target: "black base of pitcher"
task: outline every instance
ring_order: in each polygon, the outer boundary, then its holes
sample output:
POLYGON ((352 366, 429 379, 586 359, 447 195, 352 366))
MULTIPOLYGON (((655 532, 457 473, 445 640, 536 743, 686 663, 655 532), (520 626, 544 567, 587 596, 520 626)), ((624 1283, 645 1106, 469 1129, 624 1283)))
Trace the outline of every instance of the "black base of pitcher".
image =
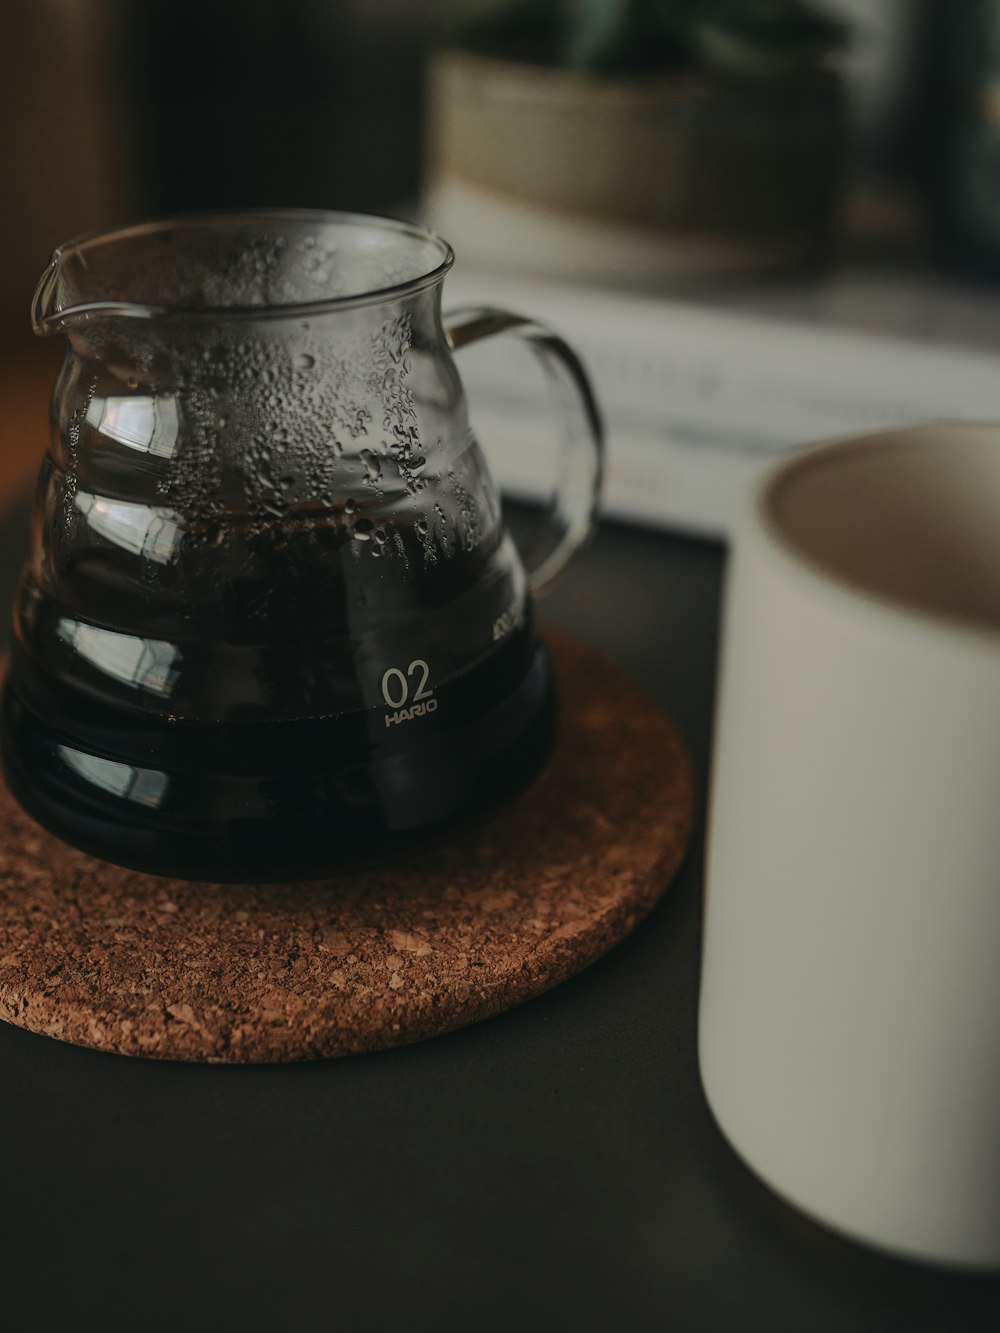
POLYGON ((533 636, 516 636, 472 671, 434 691, 434 705, 388 721, 385 710, 287 723, 186 727, 112 715, 42 679, 14 655, 0 701, 0 744, 5 778, 15 797, 38 822, 68 843, 116 864, 155 874, 198 880, 237 882, 318 878, 381 858, 480 813, 527 786, 550 754, 556 723, 555 685, 548 650, 533 636))

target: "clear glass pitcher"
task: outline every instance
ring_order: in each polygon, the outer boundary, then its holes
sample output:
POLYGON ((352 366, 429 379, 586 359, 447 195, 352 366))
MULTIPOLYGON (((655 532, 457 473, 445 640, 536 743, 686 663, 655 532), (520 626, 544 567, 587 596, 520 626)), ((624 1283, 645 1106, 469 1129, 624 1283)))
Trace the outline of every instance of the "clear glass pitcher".
POLYGON ((79 240, 57 249, 35 292, 34 331, 66 334, 67 351, 52 403, 52 441, 40 477, 34 543, 15 604, 13 644, 0 715, 4 772, 28 812, 68 841, 118 863, 156 872, 215 879, 313 876, 362 860, 471 813, 525 785, 545 760, 555 725, 551 664, 533 625, 529 590, 550 579, 589 530, 599 487, 602 449, 599 415, 580 363, 563 341, 533 321, 489 308, 441 319, 441 288, 454 256, 446 242, 416 227, 368 216, 284 211, 161 221, 79 240), (528 339, 560 399, 566 442, 542 560, 527 574, 503 522, 498 498, 472 430, 451 351, 499 332, 528 339))

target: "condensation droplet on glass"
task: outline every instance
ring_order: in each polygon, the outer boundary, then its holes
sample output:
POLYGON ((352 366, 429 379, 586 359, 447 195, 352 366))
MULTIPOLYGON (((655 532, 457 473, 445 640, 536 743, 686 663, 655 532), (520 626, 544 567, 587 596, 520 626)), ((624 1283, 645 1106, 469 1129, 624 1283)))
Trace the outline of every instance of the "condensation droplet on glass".
POLYGON ((385 544, 387 540, 387 536, 383 528, 377 528, 374 533, 374 540, 381 546, 385 544))
POLYGON ((297 353, 292 361, 295 369, 301 371, 307 371, 312 369, 315 365, 315 358, 311 355, 304 352, 297 353))
POLYGON ((357 541, 369 541, 374 526, 371 521, 363 517, 359 517, 353 524, 351 529, 352 535, 357 541))
POLYGON ((420 518, 415 521, 415 529, 418 535, 425 536, 428 532, 428 524, 426 520, 422 518, 420 518))
POLYGON ((353 498, 348 498, 344 507, 344 512, 349 516, 353 515, 356 511, 357 506, 353 498))
POLYGON ((397 528, 393 533, 393 541, 403 566, 404 570, 409 571, 410 567, 409 557, 400 531, 397 528))
POLYGON ((139 388, 139 381, 134 375, 128 377, 127 384, 129 389, 136 390, 139 388))

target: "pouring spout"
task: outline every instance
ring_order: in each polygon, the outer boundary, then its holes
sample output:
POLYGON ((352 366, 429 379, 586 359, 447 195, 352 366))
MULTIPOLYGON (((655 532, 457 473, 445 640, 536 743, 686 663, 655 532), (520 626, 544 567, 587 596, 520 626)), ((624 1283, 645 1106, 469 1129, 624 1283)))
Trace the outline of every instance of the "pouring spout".
POLYGON ((47 336, 68 330, 100 317, 113 317, 152 320, 164 312, 159 307, 123 299, 98 298, 92 283, 86 281, 87 263, 80 244, 72 243, 55 250, 35 289, 31 307, 31 327, 36 336, 47 336))
POLYGON ((31 324, 33 332, 38 336, 46 336, 61 330, 63 313, 58 307, 59 252, 56 250, 36 286, 31 307, 31 324))

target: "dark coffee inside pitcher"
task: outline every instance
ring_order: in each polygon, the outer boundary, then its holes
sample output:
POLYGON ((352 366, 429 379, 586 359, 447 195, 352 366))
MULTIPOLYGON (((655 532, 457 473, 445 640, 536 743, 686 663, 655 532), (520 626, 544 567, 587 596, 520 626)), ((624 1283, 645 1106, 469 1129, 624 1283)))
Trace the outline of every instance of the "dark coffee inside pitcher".
MULTIPOLYGON (((527 784, 546 758, 555 728, 555 696, 546 652, 527 623, 480 663, 411 703, 406 700, 402 675, 392 680, 400 706, 290 721, 203 724, 139 717, 95 704, 16 654, 3 694, 0 724, 6 777, 15 795, 39 821, 75 845, 116 862, 162 874, 219 880, 310 877, 377 857, 477 812, 527 784)), ((419 686, 422 667, 409 680, 419 686)))
POLYGON ((131 578, 134 555, 78 538, 54 599, 28 570, 16 604, 14 646, 0 713, 2 753, 11 789, 34 816, 72 843, 115 861, 164 874, 213 879, 280 878, 316 875, 376 857, 485 808, 527 783, 547 756, 554 732, 555 698, 548 657, 533 628, 530 604, 509 574, 507 539, 498 528, 493 553, 457 545, 448 558, 426 559, 426 532, 382 509, 378 528, 358 501, 332 509, 310 504, 282 516, 232 517, 219 532, 186 532, 187 552, 153 590, 131 578), (382 565, 394 573, 360 605, 356 581, 382 565))

